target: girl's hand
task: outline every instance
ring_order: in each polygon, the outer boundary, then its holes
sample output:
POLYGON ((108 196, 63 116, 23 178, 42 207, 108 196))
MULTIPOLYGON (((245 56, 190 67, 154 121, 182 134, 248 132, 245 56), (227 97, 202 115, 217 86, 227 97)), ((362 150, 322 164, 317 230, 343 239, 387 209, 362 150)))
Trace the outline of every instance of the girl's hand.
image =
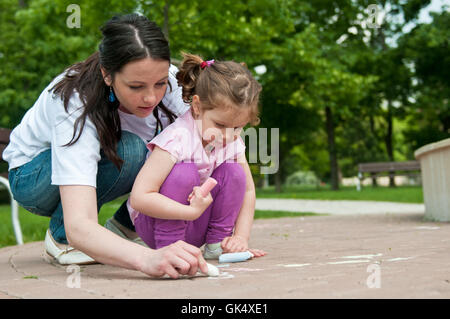
POLYGON ((260 257, 266 255, 266 254, 267 253, 262 250, 258 249, 249 249, 248 246, 248 241, 243 237, 238 235, 234 235, 230 237, 227 237, 222 241, 221 246, 224 254, 225 253, 230 253, 246 251, 248 250, 250 252, 255 256, 253 257, 260 257))
POLYGON ((208 207, 212 202, 213 200, 211 193, 210 193, 205 197, 204 198, 202 194, 199 186, 194 186, 193 191, 189 196, 188 201, 190 201, 190 207, 192 207, 193 211, 193 213, 190 219, 190 220, 194 220, 201 216, 202 214, 208 207))
POLYGON ((232 235, 234 236, 224 238, 221 243, 221 248, 222 246, 223 253, 230 253, 246 251, 248 250, 248 242, 244 237, 237 235, 232 235))
POLYGON ((249 253, 250 251, 254 256, 255 257, 261 257, 267 254, 265 251, 258 249, 249 249, 249 253))
POLYGON ((148 249, 148 254, 143 255, 141 262, 140 271, 148 275, 155 277, 160 277, 166 274, 175 279, 182 275, 194 276, 197 272, 199 270, 204 273, 208 273, 208 268, 200 249, 183 241, 178 241, 170 245, 156 250, 148 249))

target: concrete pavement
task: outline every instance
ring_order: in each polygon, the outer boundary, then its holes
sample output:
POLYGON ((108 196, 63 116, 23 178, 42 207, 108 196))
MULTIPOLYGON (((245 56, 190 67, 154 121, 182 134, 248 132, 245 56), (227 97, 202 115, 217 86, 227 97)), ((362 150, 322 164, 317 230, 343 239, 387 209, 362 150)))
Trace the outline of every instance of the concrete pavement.
POLYGON ((450 298, 450 224, 425 221, 421 212, 337 215, 255 220, 250 243, 251 247, 263 249, 269 252, 266 256, 243 262, 221 267, 222 275, 216 279, 200 276, 176 280, 150 278, 138 272, 105 265, 73 266, 67 267, 50 263, 44 258, 43 241, 0 249, 0 298, 146 298, 179 299, 193 298, 216 299, 264 298, 275 299, 308 298, 450 298))
POLYGON ((258 198, 256 201, 256 209, 263 210, 280 210, 294 212, 308 212, 335 215, 377 214, 384 214, 389 213, 398 214, 425 213, 425 204, 398 203, 394 202, 368 201, 342 200, 318 200, 296 199, 280 199, 258 198))

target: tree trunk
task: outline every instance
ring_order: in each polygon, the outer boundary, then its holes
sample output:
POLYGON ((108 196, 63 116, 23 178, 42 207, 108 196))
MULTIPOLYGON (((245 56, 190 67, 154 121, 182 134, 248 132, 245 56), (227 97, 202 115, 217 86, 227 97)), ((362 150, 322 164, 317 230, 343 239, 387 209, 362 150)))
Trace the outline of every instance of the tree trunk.
MULTIPOLYGON (((393 150, 393 123, 392 108, 391 101, 392 100, 388 99, 388 113, 387 117, 388 127, 387 133, 385 138, 385 142, 388 156, 390 161, 394 161, 393 150)), ((383 27, 380 30, 379 35, 383 51, 387 51, 388 49, 386 42, 386 39, 383 27)), ((395 182, 394 175, 393 177, 394 172, 390 172, 388 173, 393 174, 389 176, 389 186, 391 187, 395 187, 395 182)))
POLYGON ((28 3, 27 5, 26 0, 19 0, 18 3, 19 7, 22 8, 26 8, 28 7, 28 3))
POLYGON ((325 107, 326 115, 326 128, 328 140, 328 147, 330 163, 331 177, 331 185, 333 190, 339 190, 338 169, 337 154, 336 149, 334 131, 333 115, 330 107, 325 107))
POLYGON ((371 114, 369 116, 370 129, 373 136, 374 134, 376 137, 375 127, 375 123, 374 116, 375 115, 371 114))
POLYGON ((374 173, 371 174, 372 183, 372 187, 376 187, 378 186, 377 181, 376 174, 374 173))
MULTIPOLYGON (((385 140, 386 148, 389 159, 392 163, 394 161, 393 142, 393 124, 392 107, 390 99, 388 102, 388 108, 387 119, 388 125, 387 132, 385 140)), ((395 178, 394 173, 396 172, 388 172, 392 175, 389 176, 389 186, 391 187, 395 187, 395 178)))
MULTIPOLYGON (((371 133, 377 140, 377 135, 375 129, 375 122, 373 114, 370 114, 369 120, 371 133)), ((371 177, 372 183, 372 187, 376 187, 378 186, 376 174, 372 172, 371 177)), ((374 147, 375 148, 372 143, 368 146, 370 147, 370 151, 373 152, 374 147)))
POLYGON ((450 116, 445 116, 444 118, 440 118, 441 124, 442 122, 443 131, 444 133, 449 134, 450 134, 450 116))
POLYGON ((281 193, 281 170, 278 170, 274 175, 275 185, 275 189, 277 193, 281 193))

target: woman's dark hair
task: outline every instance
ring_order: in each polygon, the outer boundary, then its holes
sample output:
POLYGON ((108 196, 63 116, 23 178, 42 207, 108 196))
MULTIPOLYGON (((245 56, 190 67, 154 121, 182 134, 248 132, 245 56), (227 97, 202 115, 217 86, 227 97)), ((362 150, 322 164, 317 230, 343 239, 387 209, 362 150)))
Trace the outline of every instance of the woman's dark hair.
MULTIPOLYGON (((84 105, 84 110, 80 117, 75 121, 72 140, 64 146, 75 144, 82 134, 87 116, 92 121, 96 128, 101 148, 107 157, 120 169, 123 160, 117 154, 117 144, 121 136, 121 127, 118 109, 120 105, 120 101, 109 102, 110 87, 105 84, 100 67, 102 67, 114 82, 114 76, 129 62, 149 57, 158 60, 170 61, 170 51, 168 42, 161 30, 155 23, 150 21, 144 16, 137 14, 128 14, 114 17, 101 27, 103 37, 98 50, 84 61, 75 64, 68 68, 64 78, 53 87, 54 93, 59 95, 64 102, 64 106, 67 113, 70 99, 73 93, 77 92, 84 105)), ((163 111, 172 123, 176 117, 161 101, 153 112, 157 122, 157 130, 163 127, 158 115, 158 108, 163 111)))

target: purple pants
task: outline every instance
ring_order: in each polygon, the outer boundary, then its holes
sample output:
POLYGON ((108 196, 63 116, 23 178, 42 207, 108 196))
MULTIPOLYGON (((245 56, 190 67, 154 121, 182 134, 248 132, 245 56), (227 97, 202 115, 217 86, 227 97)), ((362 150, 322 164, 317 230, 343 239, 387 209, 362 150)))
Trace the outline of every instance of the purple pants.
MULTIPOLYGON (((157 249, 181 240, 198 247, 207 244, 220 242, 226 237, 231 236, 244 199, 246 184, 246 178, 245 173, 241 165, 235 162, 231 163, 225 162, 216 168, 211 175, 218 182, 211 192, 213 201, 198 219, 192 221, 160 219, 141 214, 135 219, 135 228, 137 233, 150 248, 157 249)), ((173 168, 158 192, 184 205, 189 205, 188 198, 194 186, 200 186, 200 179, 196 163, 177 163, 173 168)))

